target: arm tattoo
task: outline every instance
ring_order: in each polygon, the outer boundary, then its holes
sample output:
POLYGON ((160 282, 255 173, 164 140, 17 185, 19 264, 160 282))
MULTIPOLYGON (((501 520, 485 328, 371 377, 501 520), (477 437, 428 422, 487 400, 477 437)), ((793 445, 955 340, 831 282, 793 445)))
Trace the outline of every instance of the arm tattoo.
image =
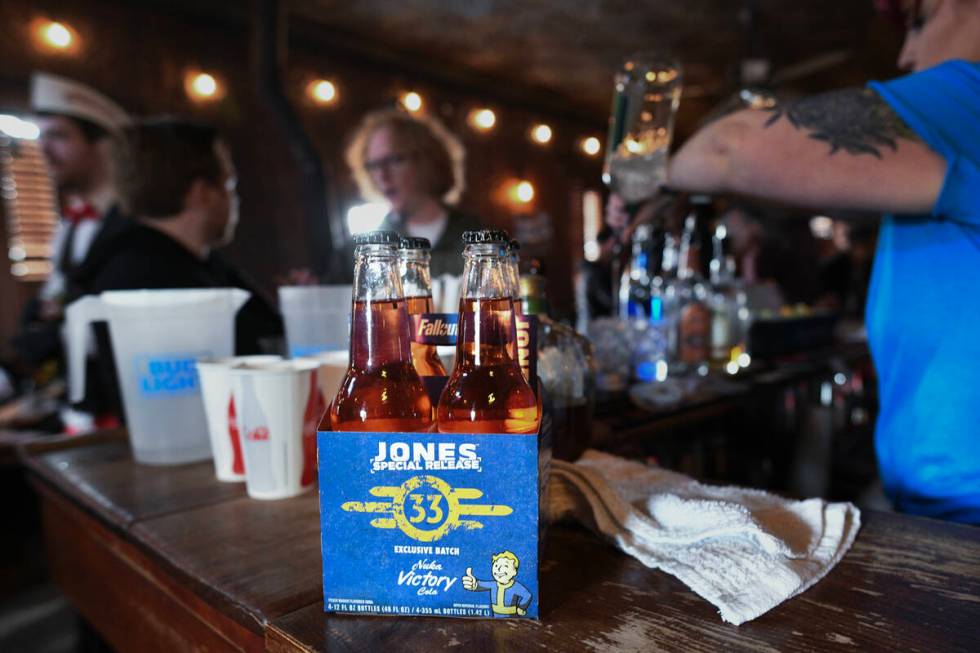
POLYGON ((897 149, 897 139, 921 140, 877 93, 869 89, 846 89, 797 100, 772 109, 773 115, 765 124, 766 128, 785 116, 794 128, 808 130, 810 138, 828 143, 831 155, 842 149, 852 155, 869 154, 881 159, 881 148, 897 149))

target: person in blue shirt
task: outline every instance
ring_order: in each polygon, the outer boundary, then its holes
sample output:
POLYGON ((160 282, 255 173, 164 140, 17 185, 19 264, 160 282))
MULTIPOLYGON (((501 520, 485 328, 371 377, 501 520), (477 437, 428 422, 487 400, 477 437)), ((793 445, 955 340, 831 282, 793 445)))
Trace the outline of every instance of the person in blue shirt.
POLYGON ((677 190, 712 193, 729 192, 823 209, 854 209, 884 213, 866 309, 869 342, 879 379, 880 409, 875 438, 879 469, 886 492, 900 511, 980 525, 980 62, 980 0, 923 0, 895 3, 906 17, 908 33, 898 64, 914 72, 900 78, 797 100, 768 110, 741 110, 708 125, 687 141, 670 163, 669 186, 677 190))

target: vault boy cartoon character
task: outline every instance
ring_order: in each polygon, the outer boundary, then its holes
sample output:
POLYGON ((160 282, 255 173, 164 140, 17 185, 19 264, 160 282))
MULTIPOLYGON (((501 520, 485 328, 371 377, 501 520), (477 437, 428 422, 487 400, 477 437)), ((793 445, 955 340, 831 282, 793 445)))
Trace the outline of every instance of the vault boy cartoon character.
POLYGON ((532 595, 525 586, 515 580, 519 566, 519 560, 515 554, 509 551, 503 551, 492 556, 492 571, 493 581, 479 580, 473 576, 471 567, 467 568, 466 573, 462 578, 462 584, 465 589, 471 591, 489 591, 491 601, 490 605, 494 618, 502 618, 525 615, 532 599, 532 595))

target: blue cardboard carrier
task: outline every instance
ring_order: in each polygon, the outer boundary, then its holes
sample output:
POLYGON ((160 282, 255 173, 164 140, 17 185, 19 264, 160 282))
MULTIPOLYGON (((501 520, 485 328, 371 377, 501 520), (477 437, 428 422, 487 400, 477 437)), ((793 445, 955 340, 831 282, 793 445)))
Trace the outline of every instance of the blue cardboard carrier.
MULTIPOLYGON (((545 410, 537 435, 349 432, 318 432, 319 486, 325 611, 363 614, 487 618, 539 618, 539 548, 542 536, 540 510, 550 457, 550 421, 545 410)), ((431 314, 415 318, 414 338, 432 344, 455 344, 455 315, 431 314), (431 329, 432 319, 442 320, 452 328, 431 329)), ((522 316, 518 320, 518 347, 521 364, 532 364, 536 350, 534 321, 522 316)), ((436 402, 446 379, 426 385, 436 402)))

